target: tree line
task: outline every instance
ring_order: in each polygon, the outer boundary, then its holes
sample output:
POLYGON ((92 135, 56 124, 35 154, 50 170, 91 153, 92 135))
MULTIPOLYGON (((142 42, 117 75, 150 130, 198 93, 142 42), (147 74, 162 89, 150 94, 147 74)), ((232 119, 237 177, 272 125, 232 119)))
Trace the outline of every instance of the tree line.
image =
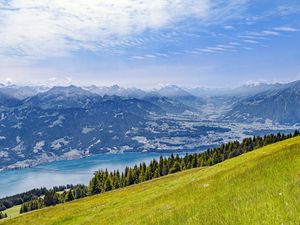
MULTIPOLYGON (((3 211, 14 206, 24 204, 22 203, 28 202, 46 194, 48 192, 47 188, 43 187, 44 188, 39 188, 33 189, 29 191, 18 194, 12 196, 6 197, 0 199, 0 211, 3 211)), ((74 185, 69 184, 65 186, 56 186, 52 188, 55 192, 63 191, 66 189, 70 189, 74 187, 74 185)))
POLYGON ((187 154, 181 158, 178 154, 175 157, 172 153, 170 157, 160 157, 159 160, 153 159, 147 166, 146 163, 141 163, 132 167, 126 167, 122 173, 118 170, 110 172, 107 170, 100 170, 95 173, 88 186, 82 185, 77 185, 65 190, 61 193, 58 192, 53 189, 47 191, 43 197, 38 197, 32 200, 22 204, 20 213, 23 213, 41 208, 79 199, 91 195, 98 194, 136 184, 170 174, 189 169, 199 167, 211 166, 242 154, 267 145, 293 137, 298 136, 300 132, 296 131, 292 134, 273 134, 262 136, 264 137, 255 136, 251 138, 246 138, 241 141, 234 141, 224 144, 219 147, 211 149, 201 153, 187 154))
POLYGON ((141 163, 132 167, 126 167, 124 172, 120 173, 119 171, 108 172, 107 170, 101 170, 96 172, 89 184, 88 190, 90 195, 97 194, 116 189, 136 184, 166 175, 189 169, 198 167, 211 166, 255 149, 299 135, 299 131, 295 131, 295 133, 287 135, 281 134, 274 135, 272 134, 261 137, 245 138, 242 142, 236 141, 230 142, 226 144, 223 144, 219 147, 208 150, 204 152, 191 154, 187 154, 183 157, 179 157, 179 155, 174 156, 172 153, 170 157, 165 158, 161 157, 157 160, 153 159, 148 165, 141 163))
POLYGON ((78 184, 80 185, 70 186, 69 188, 59 192, 55 189, 51 189, 46 192, 44 196, 36 198, 28 202, 22 204, 21 206, 20 213, 25 213, 31 211, 49 206, 54 206, 54 205, 70 201, 81 198, 86 197, 88 192, 86 186, 84 185, 78 184))

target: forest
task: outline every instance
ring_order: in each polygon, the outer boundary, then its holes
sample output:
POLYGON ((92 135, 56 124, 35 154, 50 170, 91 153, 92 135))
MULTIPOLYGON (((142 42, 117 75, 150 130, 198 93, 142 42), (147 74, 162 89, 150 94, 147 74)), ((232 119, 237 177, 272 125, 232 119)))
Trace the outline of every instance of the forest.
MULTIPOLYGON (((11 196, 5 197, 1 199, 0 200, 0 211, 3 211, 17 205, 20 205, 26 202, 28 202, 46 194, 48 192, 47 188, 43 187, 44 188, 36 188, 29 191, 18 194, 11 196)), ((56 192, 57 192, 72 188, 75 186, 73 185, 69 184, 65 186, 64 185, 60 186, 54 186, 52 189, 56 192)))

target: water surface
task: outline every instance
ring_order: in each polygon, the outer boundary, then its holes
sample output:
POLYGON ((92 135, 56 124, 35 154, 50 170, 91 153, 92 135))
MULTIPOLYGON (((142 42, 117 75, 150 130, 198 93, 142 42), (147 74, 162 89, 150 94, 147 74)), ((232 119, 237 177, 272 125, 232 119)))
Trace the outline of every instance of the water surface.
POLYGON ((59 161, 40 165, 36 167, 14 170, 4 171, 0 172, 0 198, 3 197, 27 191, 34 188, 45 187, 49 188, 56 186, 70 184, 88 184, 93 175, 94 172, 100 169, 108 169, 109 171, 118 169, 122 172, 126 166, 132 166, 141 162, 149 163, 154 158, 158 159, 161 155, 165 157, 170 155, 171 153, 128 153, 124 154, 101 154, 75 160, 65 161, 59 161))

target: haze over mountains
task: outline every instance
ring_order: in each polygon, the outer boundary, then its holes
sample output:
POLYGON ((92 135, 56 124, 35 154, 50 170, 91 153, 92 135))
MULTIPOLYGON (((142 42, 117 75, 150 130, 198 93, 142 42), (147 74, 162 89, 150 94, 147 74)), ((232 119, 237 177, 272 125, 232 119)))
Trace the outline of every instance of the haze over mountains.
POLYGON ((268 119, 278 123, 296 124, 300 122, 300 81, 296 81, 288 84, 277 84, 272 87, 269 87, 264 90, 239 101, 234 104, 232 110, 228 113, 228 117, 237 121, 258 121, 262 122, 268 119))
POLYGON ((123 88, 116 85, 111 87, 99 87, 95 86, 83 87, 72 86, 62 87, 52 87, 5 85, 0 85, 0 169, 31 166, 41 163, 55 160, 76 158, 104 152, 149 151, 178 151, 199 149, 201 145, 207 146, 224 142, 229 138, 240 138, 231 135, 233 131, 228 124, 233 123, 241 123, 282 124, 292 128, 296 124, 300 123, 300 80, 287 84, 268 84, 250 85, 230 90, 221 90, 216 91, 198 88, 192 89, 187 89, 172 85, 149 91, 145 91, 137 88, 123 88), (210 112, 220 111, 217 116, 211 117, 210 112))

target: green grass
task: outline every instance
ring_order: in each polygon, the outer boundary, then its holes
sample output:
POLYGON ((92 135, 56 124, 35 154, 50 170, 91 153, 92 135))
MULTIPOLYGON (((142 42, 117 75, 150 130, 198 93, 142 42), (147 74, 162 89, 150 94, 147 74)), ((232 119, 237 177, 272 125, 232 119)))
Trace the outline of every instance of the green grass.
POLYGON ((20 215, 20 211, 21 205, 16 205, 18 206, 15 206, 4 211, 4 213, 6 213, 8 217, 7 216, 6 220, 12 218, 13 218, 20 215))
POLYGON ((4 224, 28 225, 33 224, 41 225, 46 224, 58 225, 65 224, 159 224, 203 224, 207 225, 230 224, 246 225, 263 224, 277 225, 300 224, 300 136, 268 146, 243 155, 208 168, 193 169, 122 189, 45 209, 33 212, 2 222, 4 224))

